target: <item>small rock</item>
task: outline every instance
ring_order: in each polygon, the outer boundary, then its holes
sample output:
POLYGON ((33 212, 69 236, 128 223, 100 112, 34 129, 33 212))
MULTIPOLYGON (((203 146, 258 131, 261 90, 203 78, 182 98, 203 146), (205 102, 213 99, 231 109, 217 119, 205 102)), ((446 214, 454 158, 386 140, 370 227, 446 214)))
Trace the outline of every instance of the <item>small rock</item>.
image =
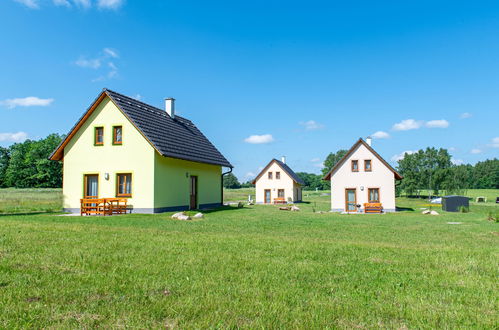
POLYGON ((439 215, 439 213, 433 210, 429 213, 432 215, 439 215))
POLYGON ((423 211, 422 210, 422 214, 430 214, 431 212, 431 211, 427 209, 423 211))
POLYGON ((291 208, 291 211, 300 211, 300 208, 298 207, 293 205, 291 208))
POLYGON ((200 212, 198 213, 197 213, 192 217, 197 218, 204 218, 204 215, 200 212))
POLYGON ((183 212, 179 212, 174 214, 170 217, 173 219, 177 219, 181 216, 183 216, 186 214, 183 212))
POLYGON ((191 220, 191 217, 187 215, 183 214, 179 216, 176 218, 179 220, 191 220))
POLYGON ((448 223, 446 224, 457 225, 461 224, 461 222, 446 222, 448 223))

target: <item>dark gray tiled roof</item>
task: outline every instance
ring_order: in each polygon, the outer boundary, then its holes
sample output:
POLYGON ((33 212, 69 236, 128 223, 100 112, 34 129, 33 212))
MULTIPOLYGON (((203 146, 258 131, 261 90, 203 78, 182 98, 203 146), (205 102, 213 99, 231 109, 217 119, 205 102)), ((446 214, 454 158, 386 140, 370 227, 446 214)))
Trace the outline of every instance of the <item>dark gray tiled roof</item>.
POLYGON ((303 185, 305 184, 301 178, 285 163, 282 162, 282 161, 275 159, 274 159, 292 178, 294 181, 301 185, 303 185))
POLYGON ((191 121, 176 115, 174 120, 165 111, 113 91, 106 89, 104 91, 125 114, 163 156, 204 163, 219 165, 227 167, 233 167, 230 163, 201 132, 191 121))

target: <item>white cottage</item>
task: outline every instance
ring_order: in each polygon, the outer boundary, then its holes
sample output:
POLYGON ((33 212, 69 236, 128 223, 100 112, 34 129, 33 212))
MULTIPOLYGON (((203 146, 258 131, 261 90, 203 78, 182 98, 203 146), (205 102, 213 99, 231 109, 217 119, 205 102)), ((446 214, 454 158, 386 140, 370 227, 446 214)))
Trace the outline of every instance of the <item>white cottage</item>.
POLYGON ((323 179, 331 181, 331 210, 334 212, 364 212, 366 207, 372 207, 381 206, 384 212, 395 212, 395 180, 402 180, 402 176, 379 155, 371 146, 371 139, 367 138, 365 142, 361 137, 345 155, 327 174, 323 179))
POLYGON ((258 175, 252 182, 256 188, 256 203, 261 204, 269 204, 281 202, 302 202, 302 187, 304 183, 286 163, 286 158, 282 156, 282 160, 272 159, 269 163, 258 175))

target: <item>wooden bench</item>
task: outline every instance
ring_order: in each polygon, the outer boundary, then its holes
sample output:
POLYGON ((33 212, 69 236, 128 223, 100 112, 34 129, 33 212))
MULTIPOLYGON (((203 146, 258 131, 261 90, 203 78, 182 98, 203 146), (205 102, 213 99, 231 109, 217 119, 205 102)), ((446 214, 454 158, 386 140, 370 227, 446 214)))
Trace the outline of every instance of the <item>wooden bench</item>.
POLYGON ((364 212, 367 213, 382 213, 383 209, 382 204, 380 203, 364 203, 364 212))
POLYGON ((80 199, 80 215, 100 215, 125 214, 130 210, 129 205, 127 205, 127 198, 105 198, 101 199, 91 198, 87 198, 83 199, 80 199))
POLYGON ((278 198, 274 198, 274 204, 286 204, 286 201, 284 197, 276 197, 278 198))

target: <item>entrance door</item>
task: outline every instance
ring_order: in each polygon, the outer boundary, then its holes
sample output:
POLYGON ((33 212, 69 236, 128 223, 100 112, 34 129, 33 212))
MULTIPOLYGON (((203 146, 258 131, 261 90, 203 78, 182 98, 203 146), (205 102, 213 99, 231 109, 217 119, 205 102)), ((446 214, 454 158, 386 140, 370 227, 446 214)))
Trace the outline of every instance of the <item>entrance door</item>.
POLYGON ((271 202, 271 190, 269 189, 265 189, 264 194, 265 198, 265 202, 266 204, 270 204, 271 202))
POLYGON ((348 212, 356 212, 357 210, 357 208, 356 203, 357 205, 356 198, 356 189, 345 189, 345 191, 346 199, 345 197, 346 203, 345 210, 348 212))
POLYGON ((84 175, 84 198, 98 198, 98 176, 97 174, 94 174, 90 175, 84 175))
POLYGON ((190 179, 190 210, 197 209, 197 200, 198 200, 197 196, 198 184, 197 186, 198 177, 196 176, 191 176, 190 179))

